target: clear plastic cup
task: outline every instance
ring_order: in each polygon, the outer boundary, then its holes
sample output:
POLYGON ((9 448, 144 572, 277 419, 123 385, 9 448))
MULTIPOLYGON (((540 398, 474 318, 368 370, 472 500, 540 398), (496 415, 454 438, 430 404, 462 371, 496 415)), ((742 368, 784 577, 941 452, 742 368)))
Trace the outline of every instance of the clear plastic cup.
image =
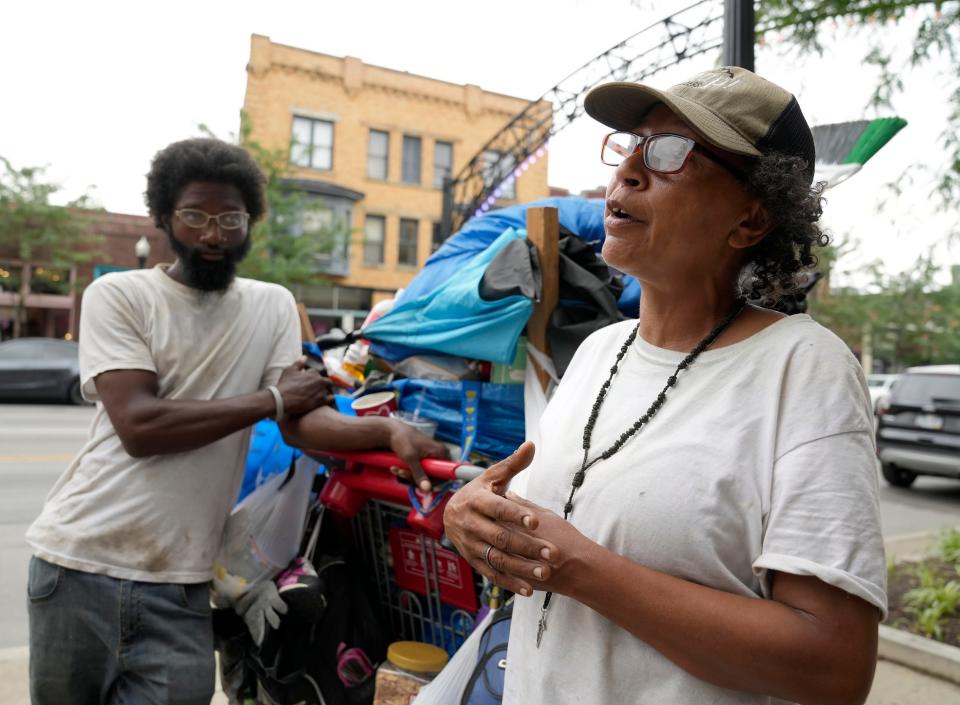
POLYGON ((395 411, 390 414, 391 418, 394 418, 408 425, 413 427, 431 439, 435 437, 438 425, 437 421, 421 416, 417 416, 411 412, 407 411, 395 411))

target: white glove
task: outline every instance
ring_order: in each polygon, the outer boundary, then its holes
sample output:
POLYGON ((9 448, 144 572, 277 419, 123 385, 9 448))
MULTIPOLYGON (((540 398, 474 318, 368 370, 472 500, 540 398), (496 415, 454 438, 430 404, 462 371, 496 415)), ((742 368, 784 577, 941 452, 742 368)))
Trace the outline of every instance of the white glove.
POLYGON ((266 634, 266 622, 274 629, 280 628, 280 615, 288 613, 288 606, 279 594, 275 583, 271 580, 265 580, 256 584, 237 601, 234 609, 244 620, 256 646, 260 646, 266 634))

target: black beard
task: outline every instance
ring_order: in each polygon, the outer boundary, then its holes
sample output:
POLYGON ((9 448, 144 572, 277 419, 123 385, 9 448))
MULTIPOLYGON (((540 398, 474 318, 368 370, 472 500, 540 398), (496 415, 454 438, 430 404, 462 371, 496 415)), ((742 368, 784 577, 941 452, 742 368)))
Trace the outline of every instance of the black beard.
POLYGON ((243 260, 249 252, 251 241, 249 233, 240 245, 225 248, 222 261, 209 261, 202 258, 197 249, 184 244, 173 235, 170 227, 165 229, 171 247, 179 259, 185 283, 192 288, 205 292, 221 292, 226 290, 235 278, 237 264, 243 260))

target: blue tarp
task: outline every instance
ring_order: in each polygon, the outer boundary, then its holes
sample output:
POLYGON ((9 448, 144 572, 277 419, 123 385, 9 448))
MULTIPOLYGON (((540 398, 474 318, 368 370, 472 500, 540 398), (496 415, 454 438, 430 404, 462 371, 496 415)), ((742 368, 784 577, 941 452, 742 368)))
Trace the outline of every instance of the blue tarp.
POLYGON ((553 197, 526 204, 517 205, 490 212, 468 221, 461 230, 451 236, 426 262, 423 269, 404 290, 397 303, 403 303, 431 292, 497 239, 503 232, 511 228, 519 230, 526 228, 526 210, 532 207, 557 207, 560 227, 569 231, 589 242, 595 242, 598 250, 604 238, 603 221, 603 202, 598 199, 588 199, 580 197, 553 197))
POLYGON ((533 303, 527 296, 514 295, 492 301, 484 300, 480 295, 480 283, 488 264, 507 243, 527 237, 523 231, 507 228, 491 244, 480 251, 471 253, 470 258, 457 267, 456 275, 448 277, 426 293, 415 297, 404 296, 391 312, 376 320, 364 329, 364 337, 375 342, 412 347, 455 356, 510 364, 516 355, 517 341, 532 311, 533 303))
MULTIPOLYGON (((596 252, 600 252, 605 235, 603 224, 604 203, 602 199, 589 199, 577 196, 553 197, 492 211, 468 221, 460 231, 450 237, 426 262, 423 269, 399 297, 398 303, 429 293, 478 253, 487 247, 507 228, 524 229, 526 225, 526 210, 532 207, 554 207, 558 209, 558 218, 560 227, 592 244, 596 252)), ((636 317, 640 292, 639 283, 632 277, 624 275, 624 291, 620 298, 619 307, 624 314, 632 317, 636 317)))
MULTIPOLYGON (((453 235, 428 259, 423 268, 397 299, 398 307, 433 293, 493 244, 508 229, 523 230, 526 225, 526 212, 529 207, 557 207, 560 227, 592 244, 596 252, 600 251, 605 235, 603 227, 603 200, 578 197, 554 197, 492 211, 468 221, 460 231, 453 235)), ((386 360, 397 360, 429 350, 412 335, 408 335, 408 342, 402 345, 394 338, 373 341, 372 353, 386 360)), ((640 291, 638 282, 630 276, 624 276, 624 289, 617 306, 626 315, 634 318, 637 314, 640 291)), ((467 353, 466 357, 485 359, 478 355, 467 353)))
POLYGON ((255 424, 251 437, 244 476, 237 502, 241 500, 271 476, 288 470, 292 461, 302 455, 301 451, 286 444, 275 421, 267 418, 255 424))

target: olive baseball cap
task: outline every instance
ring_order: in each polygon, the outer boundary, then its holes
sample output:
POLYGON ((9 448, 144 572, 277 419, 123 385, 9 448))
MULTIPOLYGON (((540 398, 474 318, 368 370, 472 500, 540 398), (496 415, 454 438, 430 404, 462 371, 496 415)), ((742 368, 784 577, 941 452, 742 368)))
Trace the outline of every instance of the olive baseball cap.
POLYGON ((794 96, 786 90, 746 69, 732 66, 712 69, 665 90, 630 82, 615 82, 597 86, 587 94, 584 106, 587 113, 596 120, 617 130, 632 131, 652 108, 661 102, 714 146, 733 153, 755 158, 774 151, 806 159, 809 181, 813 178, 815 151, 812 133, 794 96))

